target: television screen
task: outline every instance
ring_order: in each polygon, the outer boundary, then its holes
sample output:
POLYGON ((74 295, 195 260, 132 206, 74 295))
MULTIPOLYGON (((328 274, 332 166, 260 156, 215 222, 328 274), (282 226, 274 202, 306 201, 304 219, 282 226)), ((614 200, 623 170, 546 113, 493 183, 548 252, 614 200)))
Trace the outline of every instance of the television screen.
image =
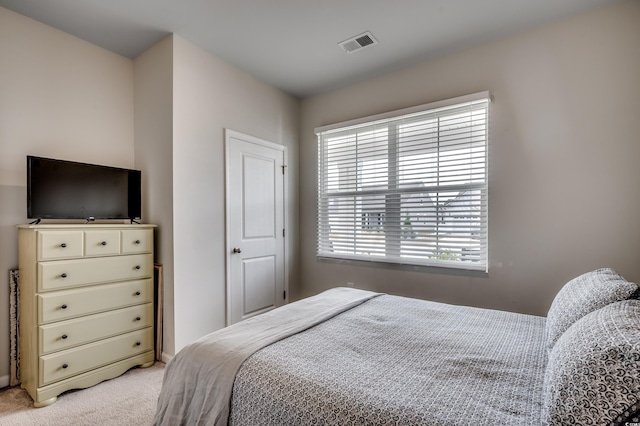
POLYGON ((30 156, 27 156, 27 199, 28 219, 138 219, 141 215, 141 171, 30 156))

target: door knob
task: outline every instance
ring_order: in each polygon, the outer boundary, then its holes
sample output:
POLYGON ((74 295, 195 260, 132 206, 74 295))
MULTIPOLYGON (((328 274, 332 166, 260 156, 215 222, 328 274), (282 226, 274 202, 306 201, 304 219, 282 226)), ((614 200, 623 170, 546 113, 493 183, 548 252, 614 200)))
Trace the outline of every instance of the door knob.
POLYGON ((233 248, 232 252, 235 253, 241 253, 241 249, 239 248, 233 248))

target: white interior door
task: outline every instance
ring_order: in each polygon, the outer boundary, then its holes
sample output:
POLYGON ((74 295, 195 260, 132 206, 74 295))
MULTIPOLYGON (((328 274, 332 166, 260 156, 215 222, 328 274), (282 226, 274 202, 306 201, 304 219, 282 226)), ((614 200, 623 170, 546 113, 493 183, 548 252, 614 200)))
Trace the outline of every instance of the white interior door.
POLYGON ((227 326, 282 305, 286 302, 285 235, 285 191, 286 147, 226 129, 226 169, 227 256, 227 326))

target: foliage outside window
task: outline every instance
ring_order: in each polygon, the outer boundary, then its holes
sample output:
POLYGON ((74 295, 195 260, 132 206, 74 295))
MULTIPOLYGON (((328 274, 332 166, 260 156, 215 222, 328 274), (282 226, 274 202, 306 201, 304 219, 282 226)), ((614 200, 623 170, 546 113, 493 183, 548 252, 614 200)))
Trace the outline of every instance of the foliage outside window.
POLYGON ((482 270, 487 271, 487 159, 489 94, 485 92, 459 98, 316 129, 319 144, 318 181, 318 257, 324 257, 482 270))

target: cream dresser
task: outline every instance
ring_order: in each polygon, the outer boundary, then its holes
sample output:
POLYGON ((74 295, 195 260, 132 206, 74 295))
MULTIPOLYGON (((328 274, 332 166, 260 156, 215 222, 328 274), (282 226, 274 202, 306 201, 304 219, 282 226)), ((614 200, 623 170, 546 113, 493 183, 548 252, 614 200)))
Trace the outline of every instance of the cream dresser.
POLYGON ((107 379, 113 378, 136 366, 148 367, 154 363, 154 342, 153 225, 104 224, 70 225, 19 225, 19 276, 20 370, 22 386, 33 398, 35 407, 42 407, 55 402, 59 394, 70 389, 89 387, 107 379))

